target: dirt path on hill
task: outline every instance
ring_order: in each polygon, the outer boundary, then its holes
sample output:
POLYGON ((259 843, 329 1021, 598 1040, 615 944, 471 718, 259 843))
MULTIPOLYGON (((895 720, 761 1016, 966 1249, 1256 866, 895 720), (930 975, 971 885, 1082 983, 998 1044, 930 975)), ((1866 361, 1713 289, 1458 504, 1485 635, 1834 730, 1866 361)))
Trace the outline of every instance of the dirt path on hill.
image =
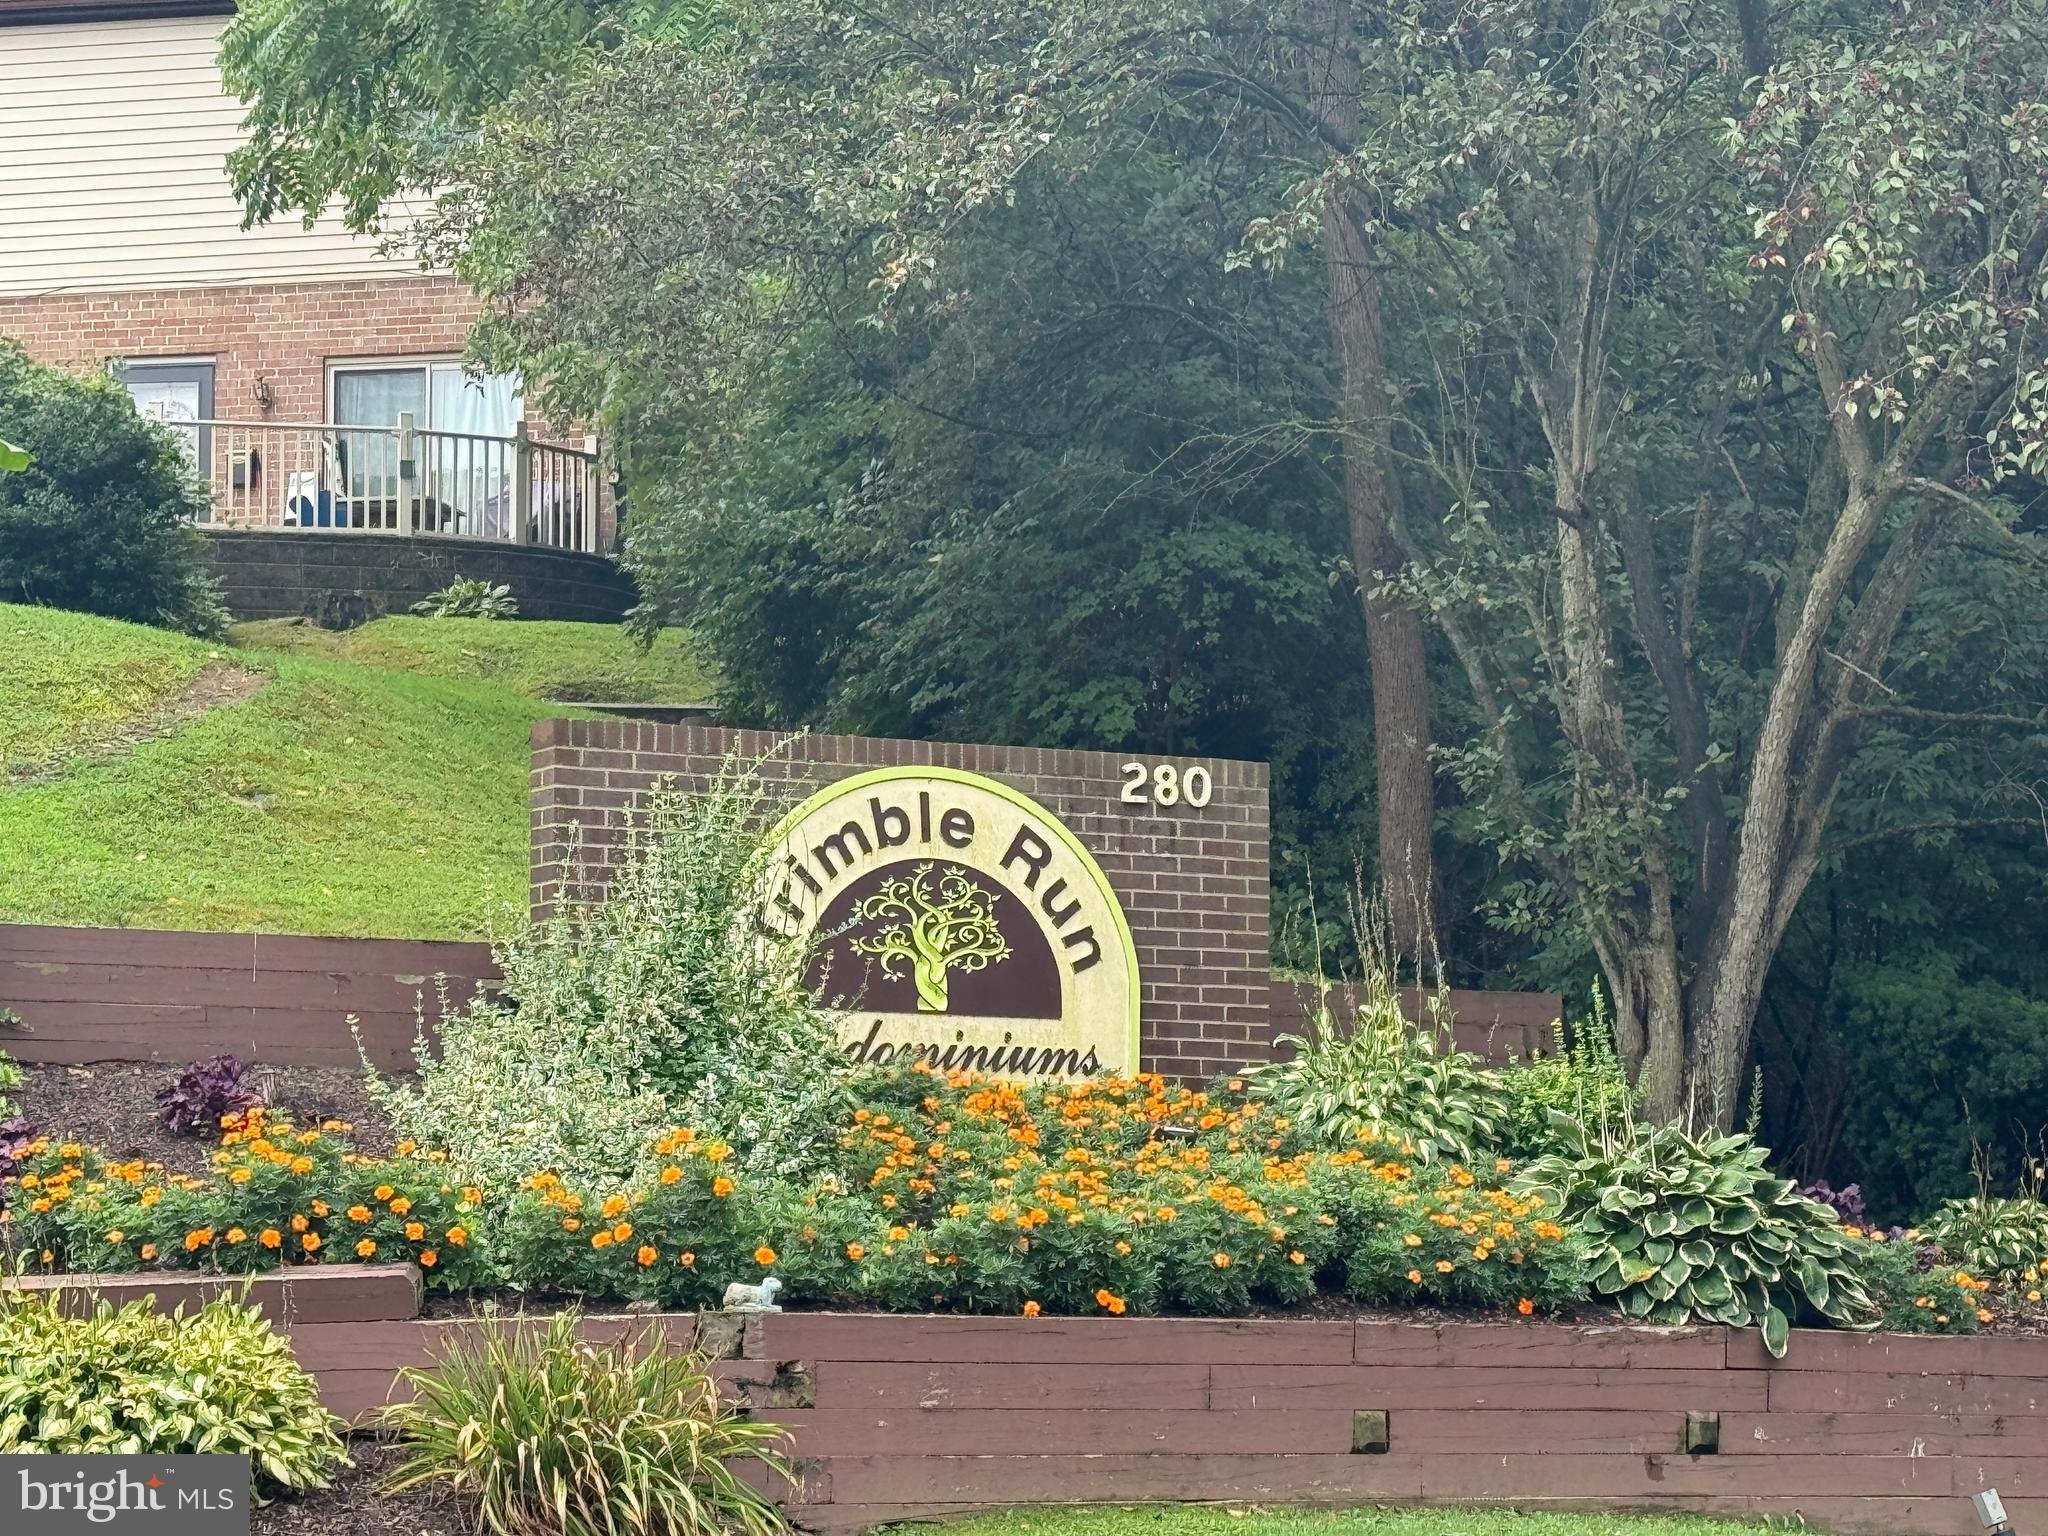
POLYGON ((177 696, 119 725, 106 735, 76 745, 49 757, 0 766, 0 787, 24 787, 53 780, 79 764, 103 761, 123 755, 146 743, 173 733, 211 710, 240 704, 258 692, 270 675, 232 662, 216 662, 202 669, 177 696))

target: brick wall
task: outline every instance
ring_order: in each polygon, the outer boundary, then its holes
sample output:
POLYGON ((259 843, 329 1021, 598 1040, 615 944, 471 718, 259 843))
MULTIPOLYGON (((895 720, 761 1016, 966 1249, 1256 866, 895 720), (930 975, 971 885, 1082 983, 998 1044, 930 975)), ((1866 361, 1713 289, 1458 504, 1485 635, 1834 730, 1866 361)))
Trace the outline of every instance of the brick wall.
MULTIPOLYGON (((1114 888, 1132 929, 1141 973, 1141 1066, 1174 1075, 1205 1077, 1266 1054, 1269 1038, 1268 769, 1262 764, 1200 759, 1214 777, 1213 798, 1205 808, 1175 807, 1172 814, 1139 814, 1119 802, 1124 756, 1088 752, 826 736, 795 737, 762 771, 774 792, 793 803, 824 783, 870 768, 911 764, 950 767, 999 780, 1042 804, 1087 846, 1114 888)), ((752 761, 771 752, 782 738, 766 733, 640 723, 551 720, 537 723, 533 737, 533 903, 541 911, 559 899, 566 881, 577 894, 597 888, 618 848, 632 807, 656 781, 669 776, 684 790, 704 788, 730 752, 752 761), (571 826, 580 827, 581 863, 570 868, 571 826)), ((1198 760, 1145 757, 1147 764, 1172 763, 1184 771, 1198 760)))
POLYGON ((93 366, 112 356, 126 359, 212 357, 215 362, 215 416, 226 420, 262 420, 253 392, 258 377, 266 378, 275 396, 267 420, 312 423, 326 419, 325 366, 330 359, 460 353, 477 308, 475 299, 451 277, 407 276, 350 281, 66 294, 0 299, 0 334, 15 337, 39 361, 73 369, 93 366))

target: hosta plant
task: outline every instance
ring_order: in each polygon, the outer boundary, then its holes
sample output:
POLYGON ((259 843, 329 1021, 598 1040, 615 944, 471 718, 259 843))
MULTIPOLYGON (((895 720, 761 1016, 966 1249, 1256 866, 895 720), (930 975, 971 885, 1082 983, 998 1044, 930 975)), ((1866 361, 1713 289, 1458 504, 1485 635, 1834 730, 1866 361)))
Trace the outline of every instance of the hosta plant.
POLYGON ((1969 1273, 2012 1285, 2048 1263, 2048 1202, 2026 1196, 2000 1197, 1983 1194, 1947 1201, 1925 1225, 1924 1232, 1969 1273))
POLYGON ((90 1316, 68 1316, 53 1294, 13 1294, 0 1307, 0 1454, 244 1454, 250 1456, 256 1496, 326 1487, 331 1469, 346 1461, 335 1418, 322 1406, 316 1384, 260 1312, 222 1297, 189 1314, 167 1315, 141 1300, 116 1310, 103 1301, 90 1316))
POLYGON ((1452 1048, 1445 1030, 1408 1023, 1392 976, 1371 975, 1360 989, 1357 1016, 1348 1029, 1339 1023, 1325 995, 1309 1036, 1283 1035, 1278 1043, 1294 1053, 1287 1059, 1245 1068, 1251 1090, 1310 1139, 1335 1148, 1351 1144, 1367 1131, 1409 1148, 1420 1161, 1487 1159, 1502 1142, 1510 1104, 1496 1077, 1475 1057, 1452 1048))
POLYGON ((789 1480, 780 1427, 750 1420, 722 1399, 702 1357, 674 1349, 658 1330, 598 1343, 579 1337, 579 1316, 556 1313, 544 1326, 504 1327, 492 1312, 471 1339, 456 1339, 434 1368, 404 1371, 412 1399, 384 1410, 404 1457, 387 1484, 392 1492, 432 1485, 449 1489, 468 1507, 476 1530, 498 1536, 765 1536, 785 1528, 775 1506, 746 1474, 771 1482, 789 1480))
POLYGON ((518 603, 507 584, 492 584, 482 579, 457 577, 450 585, 413 604, 411 611, 417 615, 436 618, 512 619, 518 616, 518 603))
POLYGON ((1759 1327, 1772 1355, 1783 1355, 1793 1320, 1807 1312, 1849 1327, 1868 1323, 1874 1306, 1858 1272, 1853 1243, 1830 1208, 1801 1195, 1792 1181, 1775 1176, 1765 1167, 1766 1151, 1746 1135, 1695 1134, 1678 1125, 1625 1121, 1594 1127, 1558 1116, 1559 1149, 1524 1166, 1517 1186, 1544 1192, 1563 1205, 1563 1219, 1588 1235, 1591 1289, 1634 1318, 1663 1326, 1699 1321, 1759 1327))

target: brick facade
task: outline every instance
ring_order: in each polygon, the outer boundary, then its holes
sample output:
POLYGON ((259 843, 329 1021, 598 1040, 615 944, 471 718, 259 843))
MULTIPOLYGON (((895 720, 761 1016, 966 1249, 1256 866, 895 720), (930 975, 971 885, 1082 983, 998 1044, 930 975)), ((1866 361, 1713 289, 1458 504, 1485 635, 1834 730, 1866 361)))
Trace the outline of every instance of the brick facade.
POLYGON ((579 895, 600 887, 636 802, 665 777, 684 790, 705 788, 729 754, 756 761, 773 792, 793 804, 821 785, 865 769, 900 765, 941 766, 985 775, 1040 802, 1088 847, 1117 894, 1135 939, 1141 978, 1141 1066, 1173 1075, 1201 1079, 1267 1054, 1269 1039, 1268 768, 1258 763, 1145 757, 1147 765, 1202 766, 1214 777, 1209 805, 1147 815, 1119 801, 1125 756, 1091 752, 811 735, 787 740, 766 732, 557 719, 537 723, 533 736, 533 904, 544 911, 568 888, 579 895))
POLYGON ((459 354, 478 309, 474 297, 451 277, 396 276, 366 280, 63 294, 0 298, 0 335, 13 336, 39 361, 72 369, 89 367, 114 357, 132 360, 211 357, 215 362, 215 416, 224 419, 288 423, 326 420, 326 363, 353 358, 459 354), (259 377, 269 384, 273 399, 268 413, 259 409, 254 390, 259 377))

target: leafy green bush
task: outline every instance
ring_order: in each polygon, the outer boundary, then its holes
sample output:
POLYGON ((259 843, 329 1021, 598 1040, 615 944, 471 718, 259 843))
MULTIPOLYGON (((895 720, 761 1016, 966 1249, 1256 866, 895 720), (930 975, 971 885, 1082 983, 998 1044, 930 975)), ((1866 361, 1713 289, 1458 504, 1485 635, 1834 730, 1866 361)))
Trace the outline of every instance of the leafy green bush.
POLYGON ((1509 1106, 1503 1150, 1518 1158, 1534 1157, 1555 1148, 1556 1124, 1553 1115, 1560 1114, 1589 1127, 1629 1118, 1639 1100, 1615 1049, 1612 1028, 1603 991, 1595 984, 1590 1015, 1569 1034, 1561 1020, 1554 1027, 1555 1050, 1509 1067, 1497 1074, 1509 1106))
POLYGON ((1550 1304, 1582 1289, 1578 1244, 1536 1196, 1508 1195, 1497 1163, 1489 1179, 1455 1164, 1416 1165, 1411 1152, 1371 1131, 1342 1152, 1312 1146, 1239 1080, 1209 1093, 1145 1078, 1021 1085, 912 1069, 871 1078, 862 1104, 834 1128, 837 1164, 818 1179, 795 1180, 741 1170, 725 1142, 684 1129, 662 1136, 647 1175, 633 1183, 590 1187, 539 1174, 515 1196, 501 1226, 508 1273, 536 1288, 689 1307, 715 1303, 727 1282, 778 1275, 793 1300, 920 1310, 1231 1313, 1300 1302, 1343 1285, 1376 1302, 1431 1298, 1475 1305, 1550 1304))
POLYGON ((315 1382, 257 1310, 219 1298, 189 1315, 163 1315, 142 1300, 116 1310, 103 1301, 89 1318, 66 1316, 54 1296, 15 1293, 0 1304, 0 1453, 247 1454, 251 1459, 256 1496, 326 1487, 331 1469, 346 1460, 334 1418, 322 1407, 315 1382))
POLYGON ((1348 1029, 1337 1023, 1325 991, 1309 1036, 1282 1035, 1277 1043, 1293 1050, 1290 1058, 1245 1068, 1253 1092, 1296 1123, 1308 1137, 1330 1146, 1348 1145, 1366 1130, 1408 1144, 1422 1161, 1485 1159, 1501 1146, 1511 1104, 1498 1081, 1476 1057, 1450 1047, 1445 1031, 1411 1028, 1402 1011, 1392 976, 1374 972, 1360 989, 1357 1016, 1348 1029))
POLYGON ((2048 1265, 2048 1204, 2036 1195, 2000 1197, 1982 1194, 1946 1201, 1925 1225, 1926 1234, 1972 1274, 2015 1285, 2048 1265))
POLYGON ((591 905, 570 904, 496 948, 505 983, 503 998, 480 996, 441 1023, 438 1047, 419 1042, 416 1085, 373 1080, 372 1090, 402 1131, 424 1145, 445 1148, 469 1173, 506 1188, 540 1168, 583 1181, 623 1177, 663 1129, 683 1122, 715 1131, 753 1158, 786 1167, 806 1166, 846 1109, 850 1064, 838 1044, 836 1021, 816 1003, 805 981, 806 944, 762 931, 755 904, 767 853, 761 831, 768 812, 758 775, 729 762, 704 794, 659 791, 651 797, 606 891, 591 905))
POLYGON ((774 1504, 740 1475, 749 1467, 786 1480, 790 1469, 775 1448, 784 1431, 743 1417, 724 1402, 701 1357, 672 1351, 659 1331, 600 1345, 580 1340, 575 1313, 556 1314, 543 1328, 506 1326, 491 1312, 473 1340, 457 1339, 433 1368, 402 1372, 413 1398, 383 1410, 405 1457, 386 1483, 392 1493, 423 1486, 444 1486, 470 1508, 478 1531, 510 1536, 546 1530, 564 1536, 767 1536, 784 1528, 774 1504))
POLYGON ((257 1108, 229 1118, 209 1179, 194 1178, 138 1161, 111 1161, 79 1143, 35 1142, 25 1159, 15 1189, 6 1242, 27 1262, 47 1269, 80 1272, 128 1272, 152 1268, 193 1268, 235 1274, 261 1272, 281 1265, 335 1262, 411 1262, 420 1265, 430 1286, 453 1290, 485 1279, 481 1188, 459 1184, 443 1158, 402 1143, 396 1157, 370 1160, 353 1155, 341 1123, 304 1131, 257 1108))
POLYGON ((410 611, 416 615, 437 618, 511 619, 518 616, 518 603, 507 584, 494 585, 482 579, 458 577, 446 587, 412 605, 410 611))
POLYGON ((82 377, 32 362, 18 344, 0 339, 0 418, 31 461, 0 476, 0 601, 47 605, 207 635, 219 633, 226 620, 217 589, 204 570, 201 536, 189 524, 208 508, 208 497, 168 429, 140 418, 127 392, 108 376, 82 377))
POLYGON ((1792 1181, 1771 1175, 1765 1167, 1766 1151, 1745 1135, 1701 1136, 1671 1124, 1651 1125, 1632 1120, 1593 1129, 1565 1119, 1558 1129, 1563 1148, 1524 1166, 1517 1187, 1548 1193, 1562 1203, 1564 1218, 1587 1233, 1592 1291, 1613 1301, 1627 1315, 1658 1324, 1679 1324, 1696 1319, 1738 1326, 1758 1325, 1772 1355, 1783 1354, 1792 1320, 1808 1311, 1840 1324, 1866 1321, 1873 1307, 1855 1266, 1851 1242, 1830 1208, 1800 1195, 1792 1181))
POLYGON ((1940 1248, 1915 1240, 1916 1235, 1892 1236, 1851 1227, 1851 1256, 1861 1281, 1871 1297, 1879 1326, 1890 1331, 1920 1333, 1974 1333, 1993 1318, 1983 1299, 1991 1283, 1948 1260, 1940 1248))

